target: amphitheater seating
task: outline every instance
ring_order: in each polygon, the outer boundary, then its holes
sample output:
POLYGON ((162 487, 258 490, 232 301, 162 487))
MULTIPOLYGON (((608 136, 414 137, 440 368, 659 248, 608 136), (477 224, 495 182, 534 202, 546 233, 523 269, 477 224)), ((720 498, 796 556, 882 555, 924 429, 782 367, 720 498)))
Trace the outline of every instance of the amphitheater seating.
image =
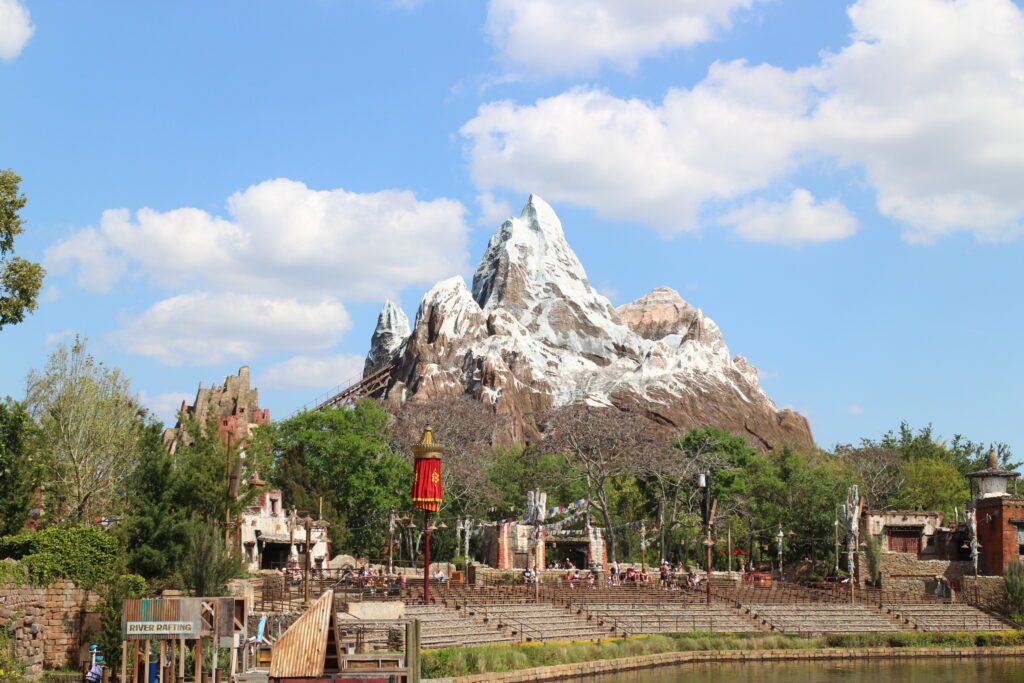
POLYGON ((619 603, 588 603, 579 605, 579 613, 615 629, 617 634, 679 633, 693 631, 732 632, 753 632, 760 629, 758 622, 750 618, 743 612, 725 603, 707 605, 703 603, 667 602, 661 604, 619 603))
POLYGON ((406 609, 406 618, 419 619, 421 623, 420 641, 423 648, 433 649, 452 646, 486 644, 506 642, 515 642, 520 639, 508 630, 499 629, 497 625, 489 624, 469 614, 440 606, 408 605, 406 609))
POLYGON ((874 607, 863 605, 845 605, 833 603, 821 603, 817 604, 749 604, 744 606, 751 616, 761 621, 773 630, 785 633, 797 633, 808 634, 831 633, 889 632, 901 630, 901 626, 894 620, 874 607))
POLYGON ((932 603, 934 604, 907 604, 890 606, 887 610, 911 627, 923 631, 952 632, 973 632, 1009 630, 1015 628, 1012 624, 970 605, 958 604, 932 603))

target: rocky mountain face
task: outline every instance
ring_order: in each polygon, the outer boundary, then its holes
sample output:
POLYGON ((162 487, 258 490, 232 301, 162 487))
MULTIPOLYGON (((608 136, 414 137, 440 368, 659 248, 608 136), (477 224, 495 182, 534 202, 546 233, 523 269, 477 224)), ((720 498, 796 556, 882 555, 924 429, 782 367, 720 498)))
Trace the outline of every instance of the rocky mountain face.
POLYGON ((757 370, 741 356, 732 357, 717 324, 668 287, 659 287, 643 297, 617 309, 590 286, 583 267, 565 239, 560 221, 550 206, 537 196, 530 196, 519 217, 506 221, 492 238, 474 275, 471 291, 460 276, 439 282, 423 297, 411 330, 405 314, 388 300, 372 338, 365 373, 394 362, 385 399, 395 405, 465 394, 489 403, 497 414, 508 416, 508 432, 497 436, 502 440, 520 442, 537 437, 536 417, 547 409, 576 402, 636 410, 657 421, 680 429, 714 425, 744 436, 757 448, 768 451, 787 444, 804 448, 814 446, 807 420, 792 410, 779 410, 759 386, 757 370))
POLYGON ((408 318, 403 310, 388 297, 379 316, 375 330, 372 337, 371 348, 367 355, 364 367, 364 376, 369 375, 391 361, 397 351, 407 339, 411 331, 408 318))

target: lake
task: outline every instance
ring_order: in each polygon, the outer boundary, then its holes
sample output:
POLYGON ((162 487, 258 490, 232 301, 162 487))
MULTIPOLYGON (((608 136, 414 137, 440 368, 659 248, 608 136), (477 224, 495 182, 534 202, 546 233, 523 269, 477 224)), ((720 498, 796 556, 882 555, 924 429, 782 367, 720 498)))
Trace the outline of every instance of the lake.
POLYGON ((999 658, 947 659, 938 658, 895 661, 887 660, 754 663, 729 663, 685 665, 598 676, 585 679, 586 683, 873 683, 1021 683, 1024 679, 1024 658, 999 658))

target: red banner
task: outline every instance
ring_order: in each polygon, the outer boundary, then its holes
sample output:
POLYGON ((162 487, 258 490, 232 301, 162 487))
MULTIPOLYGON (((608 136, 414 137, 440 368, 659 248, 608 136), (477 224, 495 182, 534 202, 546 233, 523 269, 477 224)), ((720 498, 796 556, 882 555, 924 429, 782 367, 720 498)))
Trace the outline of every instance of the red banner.
POLYGON ((433 512, 438 511, 442 500, 441 458, 417 458, 414 463, 414 478, 412 496, 413 503, 416 508, 433 512))

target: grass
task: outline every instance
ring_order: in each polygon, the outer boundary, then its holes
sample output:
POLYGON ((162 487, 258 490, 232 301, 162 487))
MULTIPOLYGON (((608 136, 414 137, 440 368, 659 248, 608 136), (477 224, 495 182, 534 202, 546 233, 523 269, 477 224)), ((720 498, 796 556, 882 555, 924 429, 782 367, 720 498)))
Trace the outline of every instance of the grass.
POLYGON ((782 635, 746 634, 715 634, 703 632, 641 636, 592 642, 536 643, 449 648, 424 652, 422 658, 422 674, 424 678, 441 678, 484 673, 496 673, 536 667, 673 652, 704 651, 834 648, 1024 646, 1024 630, 992 633, 940 633, 900 632, 888 634, 839 634, 812 638, 782 635))

